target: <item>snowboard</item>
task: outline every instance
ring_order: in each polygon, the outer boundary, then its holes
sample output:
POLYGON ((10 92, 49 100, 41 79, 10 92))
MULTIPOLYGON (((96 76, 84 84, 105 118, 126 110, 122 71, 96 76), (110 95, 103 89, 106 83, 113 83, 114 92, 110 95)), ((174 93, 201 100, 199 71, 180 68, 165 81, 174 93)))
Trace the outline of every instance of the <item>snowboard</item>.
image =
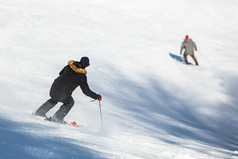
POLYGON ((182 57, 172 53, 169 53, 170 57, 175 60, 181 63, 188 65, 194 65, 191 63, 186 64, 184 59, 182 57))

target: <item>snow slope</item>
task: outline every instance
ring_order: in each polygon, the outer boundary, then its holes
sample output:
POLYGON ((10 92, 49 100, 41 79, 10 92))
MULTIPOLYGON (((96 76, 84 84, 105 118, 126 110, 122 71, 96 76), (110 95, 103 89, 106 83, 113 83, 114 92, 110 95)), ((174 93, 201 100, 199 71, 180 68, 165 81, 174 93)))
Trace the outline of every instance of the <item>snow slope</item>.
MULTIPOLYGON (((222 159, 226 158, 233 159, 238 158, 238 120, 237 115, 238 61, 236 36, 238 32, 237 26, 238 0, 182 0, 178 1, 174 0, 92 0, 88 1, 78 0, 11 0, 6 1, 0 0, 0 94, 0 158, 6 159, 25 158, 47 158, 51 159, 78 158, 88 159, 107 158, 144 159, 222 159), (49 98, 49 89, 54 79, 69 60, 78 60, 83 56, 88 56, 91 61, 87 76, 90 88, 103 96, 102 109, 104 124, 101 124, 98 102, 93 102, 78 89, 74 93, 75 105, 65 119, 70 121, 74 120, 85 125, 85 128, 76 128, 47 122, 30 114, 49 98), (200 67, 186 66, 175 61, 168 56, 169 51, 179 55, 181 42, 187 33, 198 45, 197 57, 200 67)), ((46 115, 53 115, 60 105, 58 105, 46 115)))

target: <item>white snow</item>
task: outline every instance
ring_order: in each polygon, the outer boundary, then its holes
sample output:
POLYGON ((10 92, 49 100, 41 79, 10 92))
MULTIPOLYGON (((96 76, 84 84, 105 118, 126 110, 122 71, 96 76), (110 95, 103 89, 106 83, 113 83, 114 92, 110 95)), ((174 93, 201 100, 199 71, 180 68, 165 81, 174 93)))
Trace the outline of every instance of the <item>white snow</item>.
MULTIPOLYGON (((0 159, 28 158, 63 159, 67 158, 100 159, 188 159, 238 159, 238 152, 238 110, 237 106, 238 70, 238 46, 236 38, 238 34, 237 24, 238 0, 165 0, 70 0, 0 0, 0 109, 0 159), (93 102, 81 92, 79 87, 73 94, 75 105, 65 119, 83 124, 85 128, 76 128, 47 122, 40 118, 30 115, 49 98, 50 85, 69 60, 78 60, 83 56, 90 57, 91 65, 87 69, 88 82, 91 89, 103 97, 102 103, 103 127, 101 123, 98 101, 93 102), (175 61, 169 57, 169 52, 179 54, 181 43, 187 33, 196 43, 198 47, 196 54, 200 66, 186 66, 175 61)), ((56 105, 47 115, 53 115, 60 105, 56 105)))

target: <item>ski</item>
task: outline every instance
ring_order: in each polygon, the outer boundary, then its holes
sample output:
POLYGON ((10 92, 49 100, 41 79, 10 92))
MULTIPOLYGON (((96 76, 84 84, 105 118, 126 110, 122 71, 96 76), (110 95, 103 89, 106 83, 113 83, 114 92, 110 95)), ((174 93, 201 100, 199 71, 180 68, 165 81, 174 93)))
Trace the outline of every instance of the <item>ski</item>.
POLYGON ((45 120, 48 121, 60 124, 67 125, 80 128, 83 128, 85 126, 77 124, 75 121, 69 122, 68 121, 63 123, 58 122, 51 120, 54 118, 50 117, 46 117, 48 116, 43 117, 44 116, 38 116, 34 114, 36 113, 32 113, 32 115, 39 117, 41 117, 45 120))
POLYGON ((73 122, 65 122, 66 125, 75 126, 73 127, 78 127, 82 128, 84 126, 82 125, 77 124, 74 120, 73 122))
POLYGON ((43 119, 51 122, 62 124, 65 125, 74 126, 75 127, 82 128, 83 126, 84 125, 80 125, 75 122, 75 121, 70 122, 66 121, 68 122, 64 121, 63 123, 54 121, 55 120, 51 120, 54 118, 50 117, 46 117, 43 119))

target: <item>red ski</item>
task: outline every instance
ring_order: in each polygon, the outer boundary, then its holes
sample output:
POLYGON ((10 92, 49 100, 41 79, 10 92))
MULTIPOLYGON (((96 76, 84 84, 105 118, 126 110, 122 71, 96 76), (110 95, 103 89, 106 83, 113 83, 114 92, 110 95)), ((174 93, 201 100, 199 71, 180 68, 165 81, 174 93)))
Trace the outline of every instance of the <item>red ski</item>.
MULTIPOLYGON (((60 124, 62 124, 76 127, 77 127, 81 128, 86 127, 82 125, 77 124, 75 121, 71 122, 66 122, 64 121, 63 123, 57 122, 52 119, 54 118, 50 116, 50 117, 45 116, 44 118, 43 116, 44 120, 57 123, 60 124)), ((32 115, 35 115, 33 112, 32 115)), ((86 126, 87 127, 91 127, 90 126, 86 126)))
POLYGON ((65 122, 66 125, 75 126, 73 127, 78 127, 82 128, 83 126, 84 125, 79 125, 74 121, 72 122, 65 122))

